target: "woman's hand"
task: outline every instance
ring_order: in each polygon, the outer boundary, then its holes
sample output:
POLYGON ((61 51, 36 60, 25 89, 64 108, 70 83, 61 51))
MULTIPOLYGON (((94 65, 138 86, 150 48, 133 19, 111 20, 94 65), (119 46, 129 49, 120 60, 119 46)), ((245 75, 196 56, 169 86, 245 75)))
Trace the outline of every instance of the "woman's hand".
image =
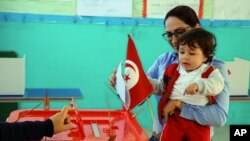
POLYGON ((110 77, 109 80, 111 86, 115 87, 116 83, 116 78, 117 68, 114 68, 113 72, 110 77))

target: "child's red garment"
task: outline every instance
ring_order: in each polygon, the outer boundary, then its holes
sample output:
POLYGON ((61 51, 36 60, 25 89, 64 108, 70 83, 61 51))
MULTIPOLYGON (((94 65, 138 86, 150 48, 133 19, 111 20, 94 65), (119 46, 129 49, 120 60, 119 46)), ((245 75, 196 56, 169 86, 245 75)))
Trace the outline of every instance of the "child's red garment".
POLYGON ((161 141, 211 141, 210 134, 210 126, 206 125, 201 125, 191 120, 188 120, 183 118, 179 116, 180 111, 179 110, 175 110, 173 115, 169 117, 167 123, 164 125, 162 134, 160 140, 161 141))
MULTIPOLYGON (((167 86, 166 90, 162 96, 159 102, 158 107, 158 117, 161 124, 162 124, 163 117, 164 118, 162 114, 163 114, 163 109, 169 98, 171 94, 173 87, 174 86, 176 81, 179 77, 180 75, 178 71, 177 72, 178 64, 174 63, 176 64, 170 64, 165 70, 163 80, 166 86, 167 86)), ((213 72, 214 68, 213 66, 209 66, 209 67, 206 71, 201 74, 202 76, 200 77, 204 78, 208 78, 211 72, 213 72)), ((209 102, 209 104, 211 104, 215 102, 215 97, 213 96, 208 96, 209 102)))
MULTIPOLYGON (((208 126, 201 125, 196 122, 191 120, 185 119, 179 116, 180 111, 179 110, 175 110, 174 114, 171 116, 169 116, 167 123, 164 125, 163 130, 160 141, 181 141, 185 140, 196 141, 210 141, 210 127, 208 126)), ((166 69, 164 73, 164 82, 167 87, 165 92, 160 100, 158 107, 158 114, 159 120, 162 124, 163 114, 163 109, 168 100, 171 93, 174 85, 176 81, 179 77, 180 75, 178 71, 177 70, 178 64, 170 64, 166 69)), ((210 74, 214 69, 215 68, 211 66, 205 71, 207 72, 203 72, 201 77, 204 78, 208 78, 210 74)), ((209 102, 211 104, 215 101, 215 97, 213 96, 208 96, 209 102)))

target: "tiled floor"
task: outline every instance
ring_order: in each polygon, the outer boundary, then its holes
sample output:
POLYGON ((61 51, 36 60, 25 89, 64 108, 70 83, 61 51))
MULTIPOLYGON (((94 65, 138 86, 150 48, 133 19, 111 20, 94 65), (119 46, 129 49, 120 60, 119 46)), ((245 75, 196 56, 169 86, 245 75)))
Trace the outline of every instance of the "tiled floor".
POLYGON ((230 133, 229 126, 226 126, 222 127, 214 127, 214 135, 212 139, 212 141, 229 141, 230 133))

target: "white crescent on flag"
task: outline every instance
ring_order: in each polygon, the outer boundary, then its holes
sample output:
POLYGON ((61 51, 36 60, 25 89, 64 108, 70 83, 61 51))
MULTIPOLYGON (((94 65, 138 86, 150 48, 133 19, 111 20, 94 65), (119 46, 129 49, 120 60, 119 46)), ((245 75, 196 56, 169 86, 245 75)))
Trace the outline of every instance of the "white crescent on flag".
POLYGON ((128 90, 134 87, 137 83, 139 79, 139 71, 137 66, 134 62, 130 60, 126 60, 126 65, 124 75, 125 73, 125 82, 128 89, 128 90))

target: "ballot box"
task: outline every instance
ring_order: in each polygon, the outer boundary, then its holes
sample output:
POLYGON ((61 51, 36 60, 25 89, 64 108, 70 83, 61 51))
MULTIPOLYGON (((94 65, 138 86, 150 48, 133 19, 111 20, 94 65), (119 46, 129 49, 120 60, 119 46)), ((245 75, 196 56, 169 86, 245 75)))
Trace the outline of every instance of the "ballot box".
MULTIPOLYGON (((45 137, 41 140, 52 141, 147 141, 148 139, 147 135, 138 123, 136 117, 130 112, 125 109, 123 110, 105 110, 79 109, 75 108, 75 109, 69 112, 69 114, 71 117, 71 121, 77 125, 77 128, 66 131, 56 134, 52 137, 45 137)), ((47 119, 55 113, 60 111, 60 109, 51 109, 47 110, 43 109, 24 109, 20 110, 16 110, 12 112, 8 118, 7 122, 11 122, 32 121, 38 120, 42 121, 47 119)))

